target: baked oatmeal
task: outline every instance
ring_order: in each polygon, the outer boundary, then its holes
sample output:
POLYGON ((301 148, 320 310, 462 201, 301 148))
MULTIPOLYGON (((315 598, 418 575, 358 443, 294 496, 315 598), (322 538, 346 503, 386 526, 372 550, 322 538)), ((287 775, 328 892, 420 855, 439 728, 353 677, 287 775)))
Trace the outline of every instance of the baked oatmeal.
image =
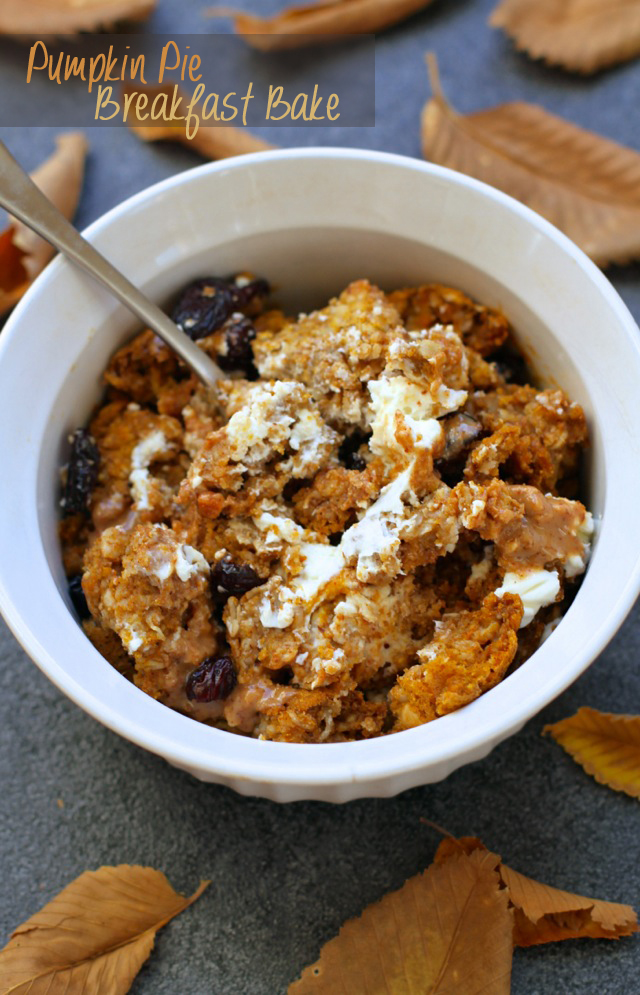
POLYGON ((174 319, 229 375, 214 388, 205 388, 152 332, 144 331, 117 352, 105 372, 106 396, 87 427, 74 433, 64 479, 61 537, 70 595, 90 640, 123 676, 165 705, 225 730, 259 738, 300 743, 341 742, 405 730, 461 708, 488 690, 531 655, 563 613, 586 567, 593 529, 592 516, 577 499, 581 455, 588 441, 584 412, 560 390, 533 386, 505 315, 437 283, 386 293, 362 278, 322 308, 293 318, 270 306, 267 282, 244 273, 228 278, 200 278, 184 290, 173 312, 174 319))

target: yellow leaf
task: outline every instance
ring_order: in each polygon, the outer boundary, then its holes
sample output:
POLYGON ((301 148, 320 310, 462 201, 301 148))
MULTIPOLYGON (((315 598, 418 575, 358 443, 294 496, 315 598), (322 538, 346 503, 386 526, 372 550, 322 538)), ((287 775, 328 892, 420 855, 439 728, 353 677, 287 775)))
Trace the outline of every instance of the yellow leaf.
POLYGON ((304 971, 300 979, 289 987, 289 995, 443 995, 507 995, 510 989, 513 921, 507 906, 507 892, 501 888, 496 869, 500 858, 483 850, 469 854, 455 854, 442 865, 432 865, 427 871, 408 880, 404 886, 366 909, 359 918, 348 921, 337 936, 323 947, 319 960, 304 971))
POLYGON ((108 28, 120 22, 135 22, 147 19, 155 6, 156 0, 61 0, 0 0, 0 34, 19 35, 41 38, 46 35, 60 35, 108 28))
MULTIPOLYGON (((5 313, 17 302, 54 254, 54 248, 20 222, 13 218, 9 227, 0 234, 0 314, 5 313)), ((87 146, 86 139, 81 132, 61 134, 56 140, 56 151, 31 175, 36 184, 67 218, 71 219, 75 213, 81 192, 87 146)))
MULTIPOLYGON (((127 118, 127 123, 133 132, 143 140, 148 142, 163 141, 174 141, 199 152, 202 156, 213 160, 270 149, 274 147, 251 133, 248 129, 228 126, 200 126, 192 138, 187 138, 185 122, 176 121, 159 126, 154 124, 147 125, 137 114, 134 101, 132 105, 133 117, 127 118)), ((158 85, 125 85, 122 92, 126 95, 137 92, 145 92, 148 96, 151 105, 155 98, 164 94, 167 98, 167 106, 170 112, 174 88, 173 83, 158 85)), ((178 87, 178 95, 183 102, 182 107, 189 103, 189 98, 178 87)))
POLYGON ((522 947, 573 938, 596 938, 615 939, 631 935, 637 931, 637 919, 633 908, 626 905, 589 898, 560 890, 533 880, 501 864, 500 875, 509 892, 510 900, 515 909, 514 930, 514 944, 522 947))
POLYGON ((233 18, 235 31, 243 36, 248 44, 263 51, 272 51, 312 44, 321 41, 332 41, 346 35, 375 33, 401 21, 427 7, 433 0, 326 0, 320 3, 291 7, 274 16, 262 17, 224 7, 212 7, 207 12, 210 16, 233 18))
MULTIPOLYGON (((550 942, 576 938, 597 938, 616 939, 637 932, 637 916, 632 906, 585 897, 561 890, 531 879, 500 862, 497 869, 505 889, 514 915, 513 945, 524 947, 550 942)), ((443 864, 462 853, 489 852, 481 841, 474 837, 455 838, 448 835, 440 844, 434 859, 434 864, 443 864)))
MULTIPOLYGON (((438 864, 444 862, 452 857, 461 853, 471 854, 475 850, 486 851, 487 849, 480 839, 476 837, 464 837, 456 838, 448 833, 440 843, 434 857, 434 863, 438 864)), ((447 832, 427 820, 422 820, 428 825, 440 832, 447 832)))
POLYGON ((147 867, 120 865, 83 873, 37 913, 16 929, 6 947, 0 951, 0 995, 122 995, 128 991, 133 980, 153 948, 156 932, 198 898, 209 882, 203 882, 189 899, 176 893, 162 873, 147 867))
POLYGON ((636 798, 640 798, 640 716, 618 715, 606 713, 584 706, 574 716, 545 727, 543 732, 549 734, 591 775, 599 782, 636 798))
POLYGON ((541 0, 500 0, 490 18, 490 25, 503 29, 515 42, 518 49, 527 51, 531 56, 582 73, 589 73, 607 66, 633 58, 640 54, 640 0, 541 0))
POLYGON ((460 115, 447 103, 440 88, 434 63, 430 64, 434 97, 426 103, 422 118, 422 145, 425 158, 467 174, 501 189, 535 210, 560 228, 600 265, 627 262, 640 256, 640 154, 572 124, 532 104, 517 102, 466 115, 460 115))

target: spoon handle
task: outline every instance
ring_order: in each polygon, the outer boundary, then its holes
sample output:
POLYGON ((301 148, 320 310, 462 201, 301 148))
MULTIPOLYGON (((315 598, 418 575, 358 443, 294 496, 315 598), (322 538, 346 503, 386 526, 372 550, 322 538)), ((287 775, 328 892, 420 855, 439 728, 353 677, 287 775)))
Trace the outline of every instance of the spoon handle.
POLYGON ((78 266, 102 284, 131 311, 147 327, 151 328, 174 350, 205 384, 211 385, 224 375, 217 365, 156 305, 151 301, 89 243, 40 190, 8 151, 4 144, 0 142, 0 205, 61 252, 78 266))

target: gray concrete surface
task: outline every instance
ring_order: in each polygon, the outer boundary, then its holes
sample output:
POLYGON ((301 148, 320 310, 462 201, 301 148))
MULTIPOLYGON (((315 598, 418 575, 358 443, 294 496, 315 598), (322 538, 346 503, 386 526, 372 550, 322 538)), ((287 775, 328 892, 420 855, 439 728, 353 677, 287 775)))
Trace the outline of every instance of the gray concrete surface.
MULTIPOLYGON (((132 987, 135 995, 280 995, 346 919, 429 864, 438 837, 420 822, 422 815, 458 834, 478 834, 517 869, 559 887, 639 905, 638 803, 594 783, 554 743, 540 736, 541 727, 586 705, 613 711, 640 712, 640 614, 637 607, 614 641, 579 681, 486 760, 462 769, 441 784, 419 788, 391 800, 365 800, 339 807, 307 802, 285 806, 239 797, 226 789, 201 784, 109 732, 60 695, 36 669, 4 628, 0 631, 0 940, 76 875, 103 863, 138 862, 163 869, 177 888, 191 890, 202 876, 213 884, 197 904, 160 933, 155 952, 132 987)), ((640 62, 584 80, 536 65, 514 52, 506 38, 485 25, 493 0, 437 0, 428 11, 377 39, 377 127, 364 129, 269 129, 268 138, 279 143, 355 145, 419 155, 418 116, 427 91, 422 55, 427 48, 438 53, 444 85, 452 102, 464 112, 512 99, 529 99, 623 143, 639 148, 640 62)), ((574 941, 514 954, 513 995, 628 995, 640 991, 638 945, 634 939, 617 943, 574 941)), ((124 198, 155 181, 198 163, 198 156, 180 148, 143 146, 124 129, 92 130, 86 184, 78 219, 84 225, 124 198)), ((201 0, 160 0, 151 30, 195 33, 211 27, 200 16, 201 0)), ((0 135, 27 166, 34 166, 52 147, 51 130, 0 128, 0 135)), ((640 266, 611 270, 610 276, 638 319, 640 315, 640 266)), ((8 96, 17 78, 12 67, 0 64, 0 86, 8 96)), ((245 7, 262 12, 278 9, 280 0, 247 0, 245 7)))

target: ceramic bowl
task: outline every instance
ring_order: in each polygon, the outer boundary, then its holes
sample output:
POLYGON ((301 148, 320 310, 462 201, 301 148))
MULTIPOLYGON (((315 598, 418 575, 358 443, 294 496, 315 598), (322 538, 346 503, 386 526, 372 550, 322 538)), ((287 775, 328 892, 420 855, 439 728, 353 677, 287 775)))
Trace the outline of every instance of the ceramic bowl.
POLYGON ((240 792, 284 801, 307 798, 339 802, 363 796, 388 796, 415 785, 440 780, 461 765, 482 758, 576 679, 610 640, 631 607, 640 587, 640 530, 637 523, 640 482, 640 356, 638 328, 610 283, 577 247, 542 218, 500 192, 464 176, 430 164, 384 153, 326 148, 267 152, 201 166, 153 186, 112 210, 89 228, 86 236, 160 304, 198 274, 248 269, 268 277, 292 310, 319 306, 353 279, 365 276, 387 289, 429 281, 448 283, 507 313, 541 383, 560 385, 586 409, 592 440, 586 467, 585 498, 598 523, 591 563, 577 597, 553 634, 521 668, 472 704, 425 726, 373 740, 342 744, 300 745, 258 741, 206 727, 163 706, 128 683, 92 647, 70 611, 57 536, 59 467, 66 459, 68 433, 87 419, 101 392, 100 377, 111 354, 137 327, 125 309, 63 259, 54 260, 19 304, 0 336, 0 509, 0 608, 14 634, 41 669, 70 698, 109 728, 201 779, 228 785, 240 792))

